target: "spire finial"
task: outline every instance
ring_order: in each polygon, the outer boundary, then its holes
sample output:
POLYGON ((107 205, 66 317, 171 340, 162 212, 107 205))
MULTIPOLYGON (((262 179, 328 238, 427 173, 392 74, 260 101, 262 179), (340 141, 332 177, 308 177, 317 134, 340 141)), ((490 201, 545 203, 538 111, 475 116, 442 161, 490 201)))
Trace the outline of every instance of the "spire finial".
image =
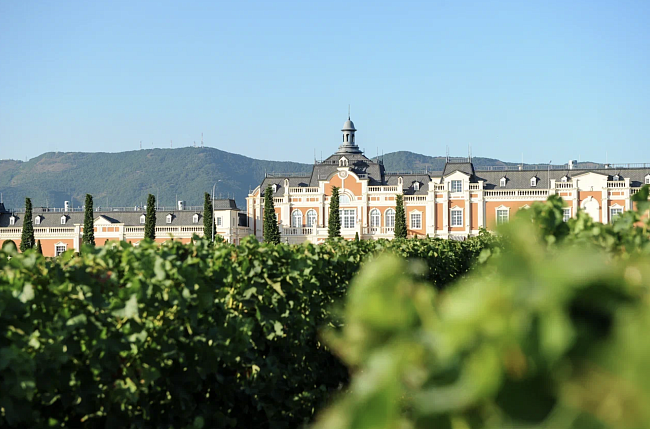
POLYGON ((350 120, 350 103, 348 106, 348 120, 350 120))

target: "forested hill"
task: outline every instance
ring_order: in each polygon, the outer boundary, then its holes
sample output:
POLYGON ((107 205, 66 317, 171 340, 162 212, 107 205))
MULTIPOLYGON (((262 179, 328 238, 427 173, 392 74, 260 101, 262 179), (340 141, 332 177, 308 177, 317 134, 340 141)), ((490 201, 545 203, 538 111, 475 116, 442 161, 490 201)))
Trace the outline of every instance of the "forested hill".
MULTIPOLYGON (((29 196, 35 206, 63 207, 64 200, 72 200, 74 206, 82 206, 85 193, 94 195, 96 206, 122 206, 127 207, 145 203, 147 194, 158 194, 159 206, 173 206, 176 200, 184 200, 190 205, 203 205, 203 192, 212 192, 212 186, 216 183, 216 197, 234 196, 240 208, 244 208, 246 195, 261 183, 266 172, 311 172, 312 164, 259 160, 211 148, 152 149, 117 153, 88 153, 70 152, 46 153, 28 161, 0 160, 0 187, 6 207, 11 208, 24 207, 24 197, 29 196)), ((419 170, 442 171, 446 158, 428 156, 404 151, 383 155, 386 171, 402 171, 419 170)), ((476 167, 488 165, 518 165, 494 159, 476 157, 472 159, 476 167)))
POLYGON ((212 192, 212 187, 216 183, 215 196, 234 196, 240 208, 245 208, 245 199, 250 189, 257 187, 264 178, 265 172, 310 172, 312 166, 308 164, 259 160, 211 148, 190 148, 144 150, 115 153, 86 153, 72 152, 45 153, 26 162, 11 160, 0 161, 0 188, 7 208, 24 207, 24 197, 29 196, 35 206, 63 207, 64 201, 73 199, 74 206, 81 206, 86 193, 93 194, 96 206, 130 206, 146 203, 147 193, 158 194, 160 206, 173 206, 176 199, 185 201, 190 205, 202 205, 204 192, 212 192))

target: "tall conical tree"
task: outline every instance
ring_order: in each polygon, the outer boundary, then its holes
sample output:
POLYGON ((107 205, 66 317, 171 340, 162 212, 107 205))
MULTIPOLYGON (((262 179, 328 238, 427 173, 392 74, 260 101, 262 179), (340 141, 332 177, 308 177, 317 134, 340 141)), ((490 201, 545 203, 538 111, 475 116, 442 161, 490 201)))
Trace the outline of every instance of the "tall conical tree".
POLYGON ((358 242, 359 240, 360 242, 360 239, 358 231, 356 233, 355 231, 355 236, 354 240, 358 242))
POLYGON ((23 228, 21 237, 20 250, 22 252, 35 246, 34 231, 33 227, 32 212, 32 204, 30 198, 26 198, 25 203, 25 215, 23 221, 23 228))
POLYGON ((395 223, 394 234, 395 238, 407 238, 406 218, 404 206, 403 194, 397 194, 396 197, 395 223))
POLYGON ((155 196, 149 193, 147 201, 147 205, 145 221, 145 231, 144 238, 147 239, 155 240, 156 216, 156 206, 155 208, 156 201, 155 196))
POLYGON ((43 255, 42 246, 41 247, 41 242, 39 239, 37 242, 36 250, 38 254, 39 252, 39 254, 43 255))
POLYGON ((273 198, 273 192, 270 184, 265 191, 263 226, 263 236, 265 242, 270 243, 279 244, 281 238, 274 205, 273 198))
POLYGON ((204 195, 204 211, 203 215, 204 235, 205 238, 211 241, 214 239, 215 233, 214 214, 212 200, 210 194, 206 192, 204 195))
POLYGON ((329 216, 328 223, 328 238, 333 239, 331 238, 341 237, 341 225, 339 209, 339 187, 332 187, 332 194, 330 198, 329 216))
POLYGON ((82 239, 82 243, 90 245, 95 246, 94 229, 93 204, 93 200, 92 195, 86 193, 85 204, 84 229, 82 239))

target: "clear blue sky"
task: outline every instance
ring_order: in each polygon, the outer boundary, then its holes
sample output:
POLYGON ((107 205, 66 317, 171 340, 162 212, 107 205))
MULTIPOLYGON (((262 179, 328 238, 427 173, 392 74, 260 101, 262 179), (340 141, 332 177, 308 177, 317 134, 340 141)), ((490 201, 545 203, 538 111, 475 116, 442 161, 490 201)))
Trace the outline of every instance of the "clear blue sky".
POLYGON ((302 1, 207 1, 203 2, 133 1, 47 1, 3 0, 0 4, 0 158, 26 159, 48 151, 124 151, 150 147, 189 146, 204 134, 205 145, 257 158, 312 162, 314 150, 327 156, 337 148, 349 103, 358 132, 356 142, 370 154, 405 150, 432 155, 444 155, 447 144, 452 155, 464 156, 470 143, 474 154, 519 162, 523 153, 525 162, 565 162, 569 159, 604 161, 608 151, 610 162, 650 162, 650 1, 565 1, 302 1))

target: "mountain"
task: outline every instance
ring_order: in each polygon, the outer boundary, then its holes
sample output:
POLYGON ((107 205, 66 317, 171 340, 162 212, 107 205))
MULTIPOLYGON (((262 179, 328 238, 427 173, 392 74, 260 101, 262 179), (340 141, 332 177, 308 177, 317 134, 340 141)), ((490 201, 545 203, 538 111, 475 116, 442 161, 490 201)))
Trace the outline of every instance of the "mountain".
POLYGON ((93 195, 96 206, 119 206, 128 207, 146 203, 147 193, 158 194, 159 206, 174 206, 176 200, 185 200, 188 205, 203 205, 203 192, 212 192, 212 187, 216 182, 215 197, 234 196, 240 208, 245 208, 245 199, 250 189, 257 187, 262 181, 266 172, 311 172, 311 164, 259 160, 211 148, 190 148, 157 149, 112 153, 91 153, 69 152, 45 153, 26 162, 11 160, 0 161, 0 190, 7 208, 24 207, 24 197, 29 196, 35 206, 63 207, 63 202, 72 200, 74 206, 82 206, 86 192, 93 195))
MULTIPOLYGON (((86 192, 95 197, 95 206, 115 206, 128 207, 146 203, 147 193, 158 195, 159 206, 174 206, 176 200, 184 200, 189 205, 203 205, 203 192, 212 192, 212 187, 216 182, 215 197, 234 196, 240 208, 245 208, 245 199, 249 191, 259 185, 267 172, 311 172, 312 164, 259 160, 211 148, 189 148, 152 149, 115 153, 92 153, 70 152, 45 153, 26 162, 11 160, 0 160, 0 187, 6 207, 13 208, 24 207, 24 197, 29 196, 35 206, 63 207, 64 201, 72 201, 73 206, 82 206, 86 192)), ((434 157, 403 151, 385 154, 383 158, 386 171, 409 171, 416 170, 443 171, 445 157, 434 157)), ((491 165, 519 165, 494 159, 475 157, 472 161, 476 167, 491 165)))

